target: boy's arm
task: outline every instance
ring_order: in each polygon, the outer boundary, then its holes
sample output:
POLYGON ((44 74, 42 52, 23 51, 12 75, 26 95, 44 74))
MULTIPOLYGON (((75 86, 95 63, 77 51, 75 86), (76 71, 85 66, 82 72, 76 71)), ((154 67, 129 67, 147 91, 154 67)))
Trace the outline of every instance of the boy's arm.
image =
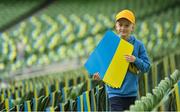
POLYGON ((147 53, 145 48, 143 44, 141 44, 140 49, 139 55, 140 56, 136 57, 136 59, 134 63, 138 69, 142 72, 146 72, 149 71, 150 67, 150 61, 149 61, 147 53))

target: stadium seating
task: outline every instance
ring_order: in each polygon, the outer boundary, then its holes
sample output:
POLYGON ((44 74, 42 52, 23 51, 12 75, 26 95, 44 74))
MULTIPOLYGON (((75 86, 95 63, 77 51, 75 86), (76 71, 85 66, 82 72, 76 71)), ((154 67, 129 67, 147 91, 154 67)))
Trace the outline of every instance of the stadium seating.
MULTIPOLYGON (((18 25, 13 29, 8 32, 4 32, 1 36, 4 42, 5 43, 1 46, 6 49, 1 50, 2 54, 2 69, 6 67, 8 64, 12 64, 10 70, 14 70, 23 66, 30 66, 38 64, 48 64, 59 61, 69 58, 72 59, 72 58, 83 57, 87 56, 97 44, 103 35, 104 31, 108 28, 113 28, 113 23, 108 16, 105 16, 101 14, 96 15, 96 18, 88 14, 79 17, 73 13, 67 17, 64 15, 60 14, 54 17, 58 19, 52 19, 55 18, 44 14, 38 17, 34 16, 18 25), (23 60, 19 61, 18 56, 20 53, 24 56, 23 60), (23 48, 19 50, 17 44, 23 48), (18 38, 18 40, 14 40, 14 38, 18 38), (6 44, 10 42, 10 45, 6 44), (10 46, 10 49, 7 47, 10 46)), ((178 17, 173 13, 173 9, 164 14, 161 15, 162 21, 156 15, 146 19, 140 22, 137 22, 137 25, 135 33, 136 37, 140 39, 144 42, 149 54, 152 59, 165 55, 169 53, 169 51, 175 51, 179 44, 179 37, 178 39, 179 33, 179 21, 175 21, 175 20, 169 21, 169 17, 175 16, 176 20, 178 17), (160 49, 163 52, 158 53, 160 49)), ((180 10, 176 8, 176 11, 180 10)))
MULTIPOLYGON (((103 36, 106 30, 110 29, 114 31, 115 14, 122 9, 126 8, 131 9, 135 12, 136 18, 136 25, 134 35, 144 43, 151 61, 153 63, 149 72, 140 76, 139 85, 139 99, 130 107, 130 111, 149 111, 153 110, 162 111, 166 111, 170 109, 165 107, 171 102, 166 100, 166 104, 161 102, 165 96, 171 94, 167 99, 172 100, 176 99, 173 95, 172 89, 174 85, 179 79, 179 72, 174 72, 175 70, 180 68, 179 58, 180 40, 180 23, 179 19, 180 9, 178 0, 168 1, 170 0, 149 0, 145 1, 141 0, 132 1, 128 0, 115 0, 111 1, 107 0, 103 2, 99 0, 79 0, 75 1, 71 0, 59 0, 51 4, 47 7, 0 34, 0 79, 6 81, 7 85, 0 89, 0 111, 62 111, 109 111, 108 107, 107 94, 103 83, 95 81, 88 77, 83 68, 63 73, 52 73, 45 75, 29 78, 18 80, 15 79, 12 74, 18 70, 22 70, 26 68, 37 67, 41 67, 55 63, 60 63, 66 60, 70 60, 77 59, 81 61, 87 58, 103 36), (3 79, 3 73, 7 73, 5 78, 3 79)), ((15 4, 16 0, 13 0, 6 8, 7 1, 0 5, 1 9, 0 13, 8 16, 3 16, 0 20, 1 22, 0 27, 2 27, 35 7, 45 0, 36 1, 32 0, 32 4, 29 5, 27 0, 23 1, 18 1, 19 5, 15 4)), ((175 108, 172 105, 170 107, 175 108)))

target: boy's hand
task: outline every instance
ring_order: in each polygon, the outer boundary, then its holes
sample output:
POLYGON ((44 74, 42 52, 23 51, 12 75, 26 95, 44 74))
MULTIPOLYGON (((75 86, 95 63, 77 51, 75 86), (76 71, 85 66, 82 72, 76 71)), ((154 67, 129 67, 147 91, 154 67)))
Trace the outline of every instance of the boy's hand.
POLYGON ((97 72, 93 74, 93 79, 96 80, 100 80, 100 77, 98 72, 97 72))
POLYGON ((125 55, 126 61, 129 62, 135 62, 136 58, 134 55, 125 55))

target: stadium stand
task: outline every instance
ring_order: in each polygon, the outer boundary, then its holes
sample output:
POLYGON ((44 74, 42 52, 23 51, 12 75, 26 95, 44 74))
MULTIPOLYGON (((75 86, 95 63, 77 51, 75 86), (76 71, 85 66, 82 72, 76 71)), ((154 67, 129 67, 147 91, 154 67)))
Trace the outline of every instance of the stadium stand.
POLYGON ((179 1, 175 0, 171 1, 167 0, 138 0, 134 1, 128 0, 104 0, 103 2, 100 0, 56 0, 52 2, 49 0, 38 0, 40 1, 31 0, 30 4, 28 0, 23 1, 13 0, 11 2, 3 0, 0 6, 1 10, 0 27, 1 32, 0 37, 0 111, 71 111, 69 110, 78 111, 100 111, 109 110, 107 98, 107 94, 103 83, 92 80, 82 66, 83 63, 101 39, 106 30, 114 28, 114 15, 120 10, 126 8, 133 10, 137 18, 136 26, 134 34, 139 39, 143 41, 153 64, 149 72, 140 76, 139 83, 139 97, 135 104, 130 106, 130 111, 180 111, 180 107, 178 104, 178 99, 179 95, 176 88, 180 77, 180 50, 180 19, 179 21, 180 8, 179 1), (66 64, 60 66, 58 65, 66 62, 66 64), (72 60, 76 60, 74 64, 72 60), (75 65, 75 67, 70 65, 75 65))

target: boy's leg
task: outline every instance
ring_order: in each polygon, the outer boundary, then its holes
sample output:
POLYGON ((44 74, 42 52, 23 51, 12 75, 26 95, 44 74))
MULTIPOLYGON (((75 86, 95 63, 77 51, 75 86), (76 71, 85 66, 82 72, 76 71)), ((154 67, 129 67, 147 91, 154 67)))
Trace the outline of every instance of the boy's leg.
POLYGON ((134 104, 134 102, 136 99, 136 97, 111 97, 113 98, 109 98, 109 103, 111 112, 112 111, 121 111, 128 110, 130 105, 133 104, 134 104))

